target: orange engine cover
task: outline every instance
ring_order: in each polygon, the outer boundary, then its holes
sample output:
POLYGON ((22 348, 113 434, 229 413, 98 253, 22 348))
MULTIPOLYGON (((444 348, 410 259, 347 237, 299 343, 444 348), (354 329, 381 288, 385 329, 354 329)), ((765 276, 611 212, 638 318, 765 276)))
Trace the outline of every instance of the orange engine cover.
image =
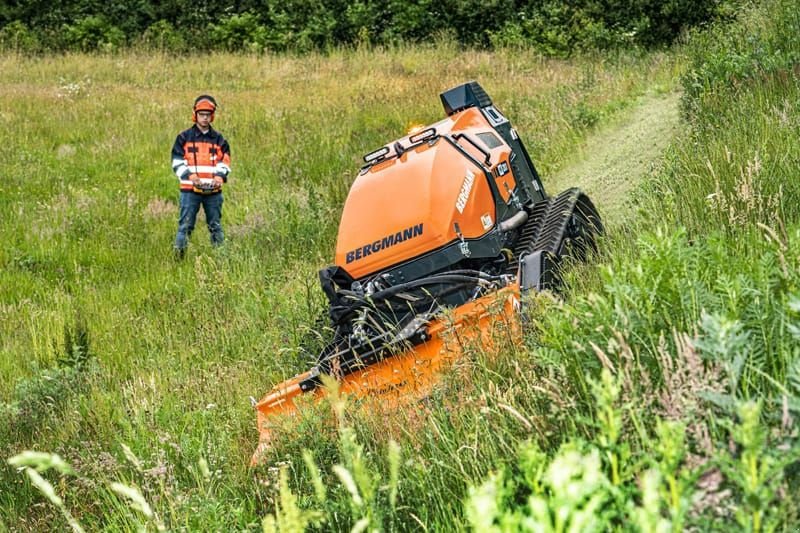
MULTIPOLYGON (((496 204, 486 172, 497 182, 496 192, 504 202, 516 185, 508 164, 511 150, 495 132, 477 108, 469 108, 433 125, 439 136, 404 152, 400 155, 375 164, 359 175, 353 184, 343 209, 336 248, 335 264, 345 268, 353 278, 359 279, 457 241, 456 224, 464 239, 479 238, 496 225, 496 204), (454 143, 474 158, 467 157, 442 135, 466 134, 454 143), (478 144, 485 152, 478 150, 473 144, 478 144), (497 173, 498 165, 505 170, 497 173)), ((407 148, 411 143, 406 137, 397 141, 407 148)))

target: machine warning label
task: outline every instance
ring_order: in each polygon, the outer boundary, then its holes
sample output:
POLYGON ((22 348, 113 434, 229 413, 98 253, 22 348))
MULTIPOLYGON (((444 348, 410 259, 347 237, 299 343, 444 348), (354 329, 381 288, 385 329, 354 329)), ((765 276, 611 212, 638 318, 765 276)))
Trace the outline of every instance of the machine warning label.
POLYGON ((359 247, 351 251, 346 253, 346 263, 350 263, 387 248, 423 234, 423 222, 415 225, 398 232, 391 234, 373 242, 359 247))

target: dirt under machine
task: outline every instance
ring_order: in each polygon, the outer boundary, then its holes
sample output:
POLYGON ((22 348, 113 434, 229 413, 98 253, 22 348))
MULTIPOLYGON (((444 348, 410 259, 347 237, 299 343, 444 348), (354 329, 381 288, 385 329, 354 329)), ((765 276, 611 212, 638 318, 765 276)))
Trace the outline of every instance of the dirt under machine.
POLYGON ((471 81, 440 94, 447 118, 388 144, 364 156, 365 163, 351 187, 343 209, 336 246, 335 264, 320 271, 321 286, 328 300, 331 338, 310 370, 273 387, 256 405, 260 442, 253 461, 270 445, 272 417, 290 416, 298 412, 298 397, 323 397, 322 374, 338 379, 340 393, 361 398, 374 398, 391 406, 428 394, 444 369, 462 354, 464 342, 482 336, 497 320, 517 319, 524 293, 554 288, 559 284, 560 266, 566 256, 583 259, 604 227, 591 200, 576 187, 549 197, 519 135, 477 82, 471 81))

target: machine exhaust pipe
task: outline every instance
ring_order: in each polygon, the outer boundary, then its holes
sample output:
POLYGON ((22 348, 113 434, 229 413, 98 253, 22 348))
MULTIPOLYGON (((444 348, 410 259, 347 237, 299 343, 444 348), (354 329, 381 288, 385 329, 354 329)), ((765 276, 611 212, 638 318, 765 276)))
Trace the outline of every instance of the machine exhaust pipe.
POLYGON ((528 214, 526 211, 522 210, 511 217, 499 223, 498 227, 501 232, 507 232, 511 230, 515 229, 524 224, 528 219, 528 214))

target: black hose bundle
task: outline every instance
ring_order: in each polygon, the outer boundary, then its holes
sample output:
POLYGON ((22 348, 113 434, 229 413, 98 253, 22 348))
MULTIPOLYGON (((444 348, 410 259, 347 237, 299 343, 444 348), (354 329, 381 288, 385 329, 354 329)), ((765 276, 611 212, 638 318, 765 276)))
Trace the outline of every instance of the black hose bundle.
POLYGON ((364 308, 368 308, 394 316, 399 312, 404 314, 418 311, 436 304, 437 300, 456 291, 478 287, 491 287, 503 279, 499 276, 493 276, 477 270, 455 270, 402 283, 368 294, 350 289, 340 289, 337 293, 337 304, 331 306, 330 313, 335 326, 345 324, 364 308), (436 289, 437 285, 442 287, 436 289))

